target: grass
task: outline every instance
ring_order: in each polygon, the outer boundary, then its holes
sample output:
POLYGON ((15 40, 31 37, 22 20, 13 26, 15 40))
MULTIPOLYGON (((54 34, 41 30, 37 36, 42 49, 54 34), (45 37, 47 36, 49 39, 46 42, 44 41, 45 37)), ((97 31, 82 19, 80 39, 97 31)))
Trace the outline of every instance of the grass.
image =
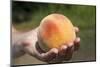
MULTIPOLYGON (((95 56, 96 42, 96 28, 95 30, 96 26, 95 28, 96 24, 96 7, 94 6, 90 6, 74 5, 68 5, 58 4, 60 5, 56 4, 46 4, 42 6, 41 7, 40 5, 38 10, 36 9, 36 10, 34 9, 34 11, 32 14, 32 19, 30 21, 23 23, 18 24, 14 24, 14 25, 18 30, 23 31, 31 30, 32 28, 36 28, 40 23, 43 18, 49 14, 54 13, 58 13, 62 14, 66 16, 72 21, 73 25, 78 26, 80 30, 79 34, 78 35, 80 36, 81 40, 80 46, 81 44, 79 51, 75 54, 74 54, 72 59, 71 60, 71 61, 78 60, 76 61, 81 60, 95 60, 95 56)), ((40 4, 38 2, 37 5, 34 5, 37 6, 40 4)), ((36 8, 35 7, 33 6, 33 8, 36 8)))

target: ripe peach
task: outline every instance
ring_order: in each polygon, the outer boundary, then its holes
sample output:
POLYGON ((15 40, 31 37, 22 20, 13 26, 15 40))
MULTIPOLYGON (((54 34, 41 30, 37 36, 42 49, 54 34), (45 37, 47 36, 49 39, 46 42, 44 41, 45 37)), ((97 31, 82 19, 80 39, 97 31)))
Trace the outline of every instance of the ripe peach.
POLYGON ((49 15, 42 20, 39 28, 38 33, 39 46, 45 51, 47 51, 52 48, 58 48, 58 50, 61 46, 62 45, 66 44, 66 45, 73 42, 75 40, 76 36, 74 29, 74 28, 71 22, 68 18, 63 15, 59 14, 51 14, 49 15))

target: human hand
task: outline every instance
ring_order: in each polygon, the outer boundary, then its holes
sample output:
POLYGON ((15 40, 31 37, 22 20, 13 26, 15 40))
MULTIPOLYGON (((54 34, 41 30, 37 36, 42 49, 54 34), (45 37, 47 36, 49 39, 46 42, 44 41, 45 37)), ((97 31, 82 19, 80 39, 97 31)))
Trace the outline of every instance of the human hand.
MULTIPOLYGON (((76 37, 75 41, 73 43, 69 43, 68 45, 65 44, 59 49, 58 54, 56 57, 57 58, 55 58, 51 61, 48 63, 55 63, 59 62, 57 63, 70 60, 72 58, 73 52, 78 50, 80 45, 80 37, 76 37)), ((76 35, 79 31, 78 27, 74 27, 76 33, 76 35)))
MULTIPOLYGON (((23 42, 24 48, 25 46, 25 51, 31 55, 36 57, 38 59, 42 61, 49 62, 47 63, 58 62, 62 62, 63 60, 67 60, 71 59, 72 55, 74 51, 78 50, 78 49, 80 45, 79 46, 80 40, 79 36, 78 38, 77 36, 75 40, 73 43, 68 44, 68 46, 64 44, 60 49, 54 48, 53 48, 47 52, 44 52, 39 46, 37 41, 34 41, 36 43, 33 44, 33 40, 28 40, 23 42)), ((74 28, 76 33, 79 32, 79 29, 76 27, 74 28)))

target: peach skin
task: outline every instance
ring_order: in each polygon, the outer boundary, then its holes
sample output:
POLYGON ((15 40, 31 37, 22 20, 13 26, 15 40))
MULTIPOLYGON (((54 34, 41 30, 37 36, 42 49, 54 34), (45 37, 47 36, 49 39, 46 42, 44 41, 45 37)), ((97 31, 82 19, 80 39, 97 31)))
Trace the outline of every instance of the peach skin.
POLYGON ((42 49, 47 52, 48 51, 53 48, 58 48, 58 49, 64 44, 69 44, 75 41, 76 36, 73 24, 71 22, 68 18, 63 15, 59 14, 51 14, 47 16, 41 21, 41 23, 38 31, 38 35, 39 45, 41 48, 42 49))

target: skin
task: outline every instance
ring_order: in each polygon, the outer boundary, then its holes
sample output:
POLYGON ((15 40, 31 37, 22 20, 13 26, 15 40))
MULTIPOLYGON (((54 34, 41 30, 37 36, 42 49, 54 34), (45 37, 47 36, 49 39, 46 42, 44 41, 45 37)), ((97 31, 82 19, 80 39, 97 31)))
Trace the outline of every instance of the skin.
MULTIPOLYGON (((13 26, 12 28, 12 43, 11 48, 12 46, 11 52, 12 50, 12 56, 13 58, 17 58, 25 54, 26 53, 27 53, 32 56, 35 57, 40 60, 48 63, 60 62, 64 60, 68 60, 71 59, 72 55, 74 51, 78 50, 80 41, 80 38, 78 37, 76 37, 75 41, 72 43, 67 44, 69 45, 61 45, 63 46, 59 49, 55 48, 53 48, 47 52, 45 52, 39 47, 38 42, 37 36, 38 26, 37 28, 32 30, 28 32, 21 32, 17 31, 13 26), (63 59, 60 59, 61 58, 63 59)), ((80 31, 79 30, 77 27, 74 27, 74 28, 76 32, 76 33, 80 31)))

